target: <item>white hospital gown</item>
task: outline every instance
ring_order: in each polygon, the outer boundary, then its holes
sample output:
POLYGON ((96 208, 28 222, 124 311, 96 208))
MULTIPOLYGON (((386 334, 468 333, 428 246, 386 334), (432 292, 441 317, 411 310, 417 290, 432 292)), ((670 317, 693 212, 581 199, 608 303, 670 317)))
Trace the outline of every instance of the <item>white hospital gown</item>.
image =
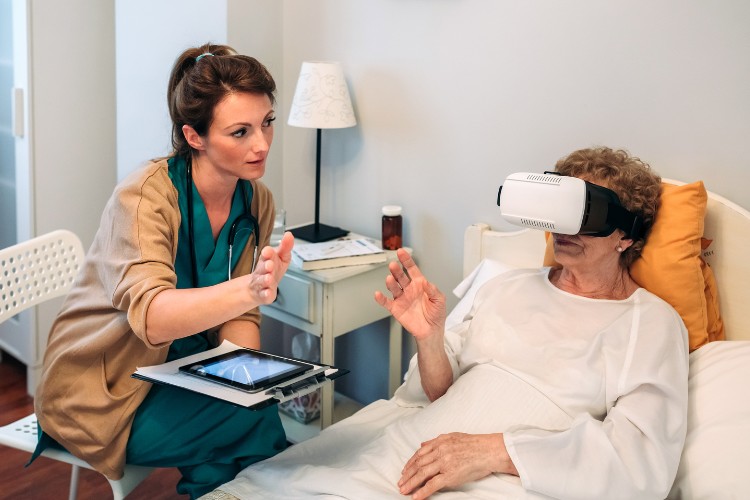
POLYGON ((642 288, 622 301, 594 300, 562 292, 549 282, 547 269, 511 271, 486 283, 476 296, 474 307, 463 323, 446 334, 446 346, 454 371, 454 383, 445 395, 428 405, 414 365, 393 400, 375 402, 356 415, 325 430, 321 435, 247 469, 220 489, 240 498, 402 498, 396 486, 402 467, 422 442, 448 432, 486 433, 505 432, 506 445, 521 477, 497 474, 433 496, 437 499, 468 498, 665 498, 676 473, 686 431, 688 351, 687 333, 679 316, 670 306, 642 288))
POLYGON ((627 299, 619 301, 589 299, 561 291, 549 283, 546 269, 539 272, 522 271, 509 273, 488 283, 476 296, 475 314, 458 356, 460 371, 465 372, 475 365, 495 360, 504 368, 538 389, 574 419, 570 429, 560 432, 549 432, 536 429, 514 430, 505 434, 506 444, 526 489, 561 498, 664 498, 669 491, 677 469, 686 431, 688 362, 687 332, 678 314, 666 303, 642 288, 627 299))

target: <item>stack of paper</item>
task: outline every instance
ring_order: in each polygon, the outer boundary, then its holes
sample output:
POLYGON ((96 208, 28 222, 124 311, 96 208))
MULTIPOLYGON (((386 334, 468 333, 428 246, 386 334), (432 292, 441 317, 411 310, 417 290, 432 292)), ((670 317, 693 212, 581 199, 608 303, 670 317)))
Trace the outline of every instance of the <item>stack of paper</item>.
POLYGON ((293 263, 298 267, 304 270, 316 270, 355 265, 378 263, 385 262, 387 258, 385 251, 368 239, 364 238, 340 239, 318 243, 296 243, 292 252, 293 263))

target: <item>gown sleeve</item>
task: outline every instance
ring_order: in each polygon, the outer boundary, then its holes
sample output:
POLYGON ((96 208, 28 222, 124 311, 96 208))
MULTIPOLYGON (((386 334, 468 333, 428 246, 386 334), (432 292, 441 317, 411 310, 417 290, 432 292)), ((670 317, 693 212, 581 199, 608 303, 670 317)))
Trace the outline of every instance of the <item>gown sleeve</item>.
MULTIPOLYGON (((405 376, 404 384, 399 387, 395 393, 393 399, 397 404, 403 407, 424 407, 431 403, 422 387, 420 375, 417 360, 417 355, 415 354, 410 361, 409 367, 405 376)), ((453 382, 457 379, 460 374, 460 370, 457 359, 462 347, 468 329, 470 318, 467 316, 466 320, 450 328, 446 329, 445 334, 444 343, 446 352, 453 374, 453 382)))

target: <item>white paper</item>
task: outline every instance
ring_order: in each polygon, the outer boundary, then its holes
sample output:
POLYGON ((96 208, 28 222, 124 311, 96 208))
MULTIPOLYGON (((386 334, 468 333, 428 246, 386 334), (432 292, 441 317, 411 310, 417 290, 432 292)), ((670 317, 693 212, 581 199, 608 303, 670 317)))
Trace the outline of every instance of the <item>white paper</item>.
POLYGON ((312 261, 383 253, 385 251, 366 238, 358 238, 356 239, 341 239, 318 243, 304 243, 295 245, 293 251, 304 261, 312 261))

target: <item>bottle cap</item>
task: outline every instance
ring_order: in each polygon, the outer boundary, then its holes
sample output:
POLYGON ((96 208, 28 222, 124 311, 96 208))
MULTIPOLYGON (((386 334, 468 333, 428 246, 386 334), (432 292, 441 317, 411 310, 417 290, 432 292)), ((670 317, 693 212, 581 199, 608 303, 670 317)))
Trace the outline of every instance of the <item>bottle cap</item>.
POLYGON ((402 206, 392 205, 386 205, 382 207, 382 214, 386 216, 397 216, 401 215, 402 210, 402 206))

